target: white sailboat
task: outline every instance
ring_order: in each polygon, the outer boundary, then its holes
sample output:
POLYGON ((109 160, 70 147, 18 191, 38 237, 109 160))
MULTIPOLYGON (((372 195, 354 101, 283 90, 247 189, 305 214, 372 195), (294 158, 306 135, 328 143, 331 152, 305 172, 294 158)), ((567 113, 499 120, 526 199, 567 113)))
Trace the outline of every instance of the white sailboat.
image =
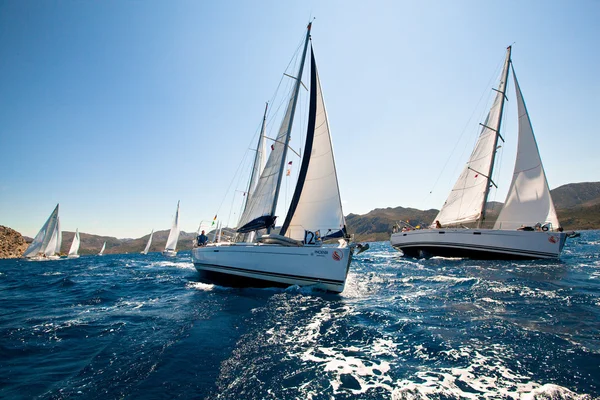
POLYGON ((145 248, 141 253, 142 254, 147 255, 151 245, 153 236, 153 230, 152 230, 145 248))
POLYGON ((103 244, 103 245, 99 253, 98 254, 99 256, 103 256, 104 254, 104 253, 106 246, 106 240, 103 244))
POLYGON ((509 70, 512 66, 511 47, 508 47, 499 87, 494 101, 470 158, 441 210, 434 220, 439 226, 435 229, 424 229, 410 230, 393 233, 390 240, 392 246, 409 256, 421 257, 433 255, 476 258, 481 259, 517 259, 558 258, 564 245, 566 236, 559 224, 530 120, 514 69, 512 69, 519 115, 519 133, 517 154, 512 182, 504 205, 492 229, 483 228, 486 212, 486 203, 491 186, 497 186, 491 179, 499 139, 504 140, 499 134, 501 125, 509 70), (469 224, 474 224, 473 228, 464 228, 469 224))
MULTIPOLYGON (((256 286, 312 286, 335 292, 343 291, 352 256, 353 244, 349 246, 341 202, 329 127, 314 56, 311 46, 310 103, 306 138, 302 162, 293 197, 279 234, 272 233, 275 226, 276 212, 281 183, 285 171, 286 159, 303 70, 309 45, 311 24, 308 26, 299 68, 282 123, 267 161, 256 183, 250 180, 247 202, 238 224, 237 232, 241 234, 255 233, 266 229, 266 234, 258 237, 255 242, 229 243, 214 243, 192 249, 192 259, 203 280, 227 285, 256 286), (323 238, 342 238, 338 247, 324 247, 319 233, 324 233, 323 238)), ((245 240, 249 240, 248 235, 243 235, 245 240)))
POLYGON ((60 247, 62 239, 60 231, 59 216, 59 203, 55 208, 32 242, 22 256, 27 259, 36 261, 43 260, 54 259, 58 258, 55 253, 60 252, 60 247))
POLYGON ((69 251, 67 258, 79 258, 78 249, 79 251, 80 243, 80 236, 78 230, 77 228, 69 251))
POLYGON ((165 248, 165 250, 161 253, 165 256, 170 257, 174 257, 177 253, 176 248, 179 236, 179 200, 178 202, 176 212, 170 232, 167 241, 165 248))

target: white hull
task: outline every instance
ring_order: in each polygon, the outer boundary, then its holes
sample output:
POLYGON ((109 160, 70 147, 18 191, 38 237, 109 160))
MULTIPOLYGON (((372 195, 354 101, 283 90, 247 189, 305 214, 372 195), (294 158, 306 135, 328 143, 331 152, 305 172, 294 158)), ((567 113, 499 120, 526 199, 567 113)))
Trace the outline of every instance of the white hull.
POLYGON ((163 256, 168 257, 175 257, 177 255, 177 251, 171 250, 165 250, 162 252, 163 256))
POLYGON ((69 259, 73 259, 78 258, 81 256, 77 254, 72 254, 74 255, 68 255, 67 258, 69 259))
POLYGON ((314 286, 320 289, 339 293, 343 291, 352 255, 350 247, 292 247, 276 245, 239 243, 230 245, 210 245, 192 249, 192 256, 193 262, 197 270, 211 280, 217 279, 226 284, 236 281, 249 281, 247 286, 254 286, 255 282, 262 286, 314 286))
POLYGON ((392 234, 390 242, 393 247, 408 256, 421 257, 433 256, 464 257, 479 259, 521 259, 558 258, 564 245, 566 237, 565 233, 556 232, 507 230, 449 228, 451 229, 429 229, 405 231, 392 234))

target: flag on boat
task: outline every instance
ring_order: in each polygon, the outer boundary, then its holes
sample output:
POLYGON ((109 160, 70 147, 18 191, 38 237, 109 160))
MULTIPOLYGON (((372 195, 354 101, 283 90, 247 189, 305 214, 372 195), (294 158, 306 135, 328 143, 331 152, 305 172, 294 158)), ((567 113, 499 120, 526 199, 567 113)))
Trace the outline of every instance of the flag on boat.
POLYGON ((216 214, 212 222, 211 226, 213 226, 215 224, 217 217, 217 216, 216 214))
POLYGON ((274 150, 274 144, 271 145, 271 150, 274 150))
POLYGON ((289 161, 288 163, 288 167, 286 172, 286 176, 290 176, 291 172, 291 169, 292 161, 289 161))

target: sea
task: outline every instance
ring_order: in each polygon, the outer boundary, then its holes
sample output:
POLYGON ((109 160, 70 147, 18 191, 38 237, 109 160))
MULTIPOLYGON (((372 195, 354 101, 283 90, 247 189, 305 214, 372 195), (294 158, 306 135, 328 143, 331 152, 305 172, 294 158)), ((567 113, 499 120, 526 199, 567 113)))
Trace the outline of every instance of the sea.
POLYGON ((0 399, 510 399, 599 399, 600 391, 600 231, 583 231, 580 238, 569 239, 560 260, 514 261, 483 261, 441 258, 418 260, 403 257, 386 242, 370 243, 370 249, 353 259, 344 292, 338 295, 297 287, 282 289, 229 288, 200 282, 188 251, 168 260, 158 253, 93 256, 53 261, 0 260, 0 399))

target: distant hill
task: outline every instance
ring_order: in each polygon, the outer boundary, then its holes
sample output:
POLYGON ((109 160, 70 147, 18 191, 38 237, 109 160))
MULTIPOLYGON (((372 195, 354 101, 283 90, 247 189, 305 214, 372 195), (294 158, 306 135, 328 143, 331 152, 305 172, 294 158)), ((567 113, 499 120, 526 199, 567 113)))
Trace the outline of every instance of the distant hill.
POLYGON ((551 193, 556 209, 566 209, 578 207, 586 207, 600 204, 600 182, 585 182, 581 183, 574 183, 561 186, 551 191, 551 193))
POLYGON ((0 226, 0 259, 7 258, 20 258, 28 246, 23 236, 18 232, 10 228, 4 226, 0 226))
MULTIPOLYGON (((563 185, 551 191, 552 196, 561 225, 567 230, 600 229, 600 182, 587 182, 563 185)), ((406 221, 413 226, 427 226, 432 223, 439 210, 434 209, 422 210, 411 208, 396 207, 396 208, 375 209, 364 215, 349 214, 346 219, 349 232, 355 235, 355 239, 359 241, 377 241, 388 240, 393 226, 397 221, 406 221)), ((486 219, 487 225, 491 225, 497 218, 502 206, 500 202, 489 202, 486 219)))
MULTIPOLYGON (((551 191, 561 225, 567 230, 600 229, 600 182, 586 182, 563 185, 551 191)), ((359 241, 388 241, 392 227, 397 221, 405 221, 414 226, 429 226, 439 211, 435 209, 425 210, 401 207, 375 209, 364 215, 350 214, 345 217, 349 232, 359 241)), ((120 239, 113 237, 80 233, 81 241, 79 254, 97 254, 106 240, 107 244, 105 254, 138 253, 143 250, 149 238, 149 234, 137 239, 120 239)), ((21 256, 26 247, 23 243, 30 243, 32 239, 21 235, 12 229, 0 226, 0 258, 21 256)), ((164 250, 169 230, 155 232, 150 252, 158 252, 164 250)), ((191 249, 195 233, 180 232, 177 249, 183 251, 191 249)), ((488 202, 487 224, 492 224, 498 216, 502 203, 488 202)), ((74 232, 63 231, 62 253, 67 254, 73 240, 74 232)), ((224 235, 233 235, 232 230, 224 227, 224 235)), ((207 234, 212 238, 214 230, 207 234)))

